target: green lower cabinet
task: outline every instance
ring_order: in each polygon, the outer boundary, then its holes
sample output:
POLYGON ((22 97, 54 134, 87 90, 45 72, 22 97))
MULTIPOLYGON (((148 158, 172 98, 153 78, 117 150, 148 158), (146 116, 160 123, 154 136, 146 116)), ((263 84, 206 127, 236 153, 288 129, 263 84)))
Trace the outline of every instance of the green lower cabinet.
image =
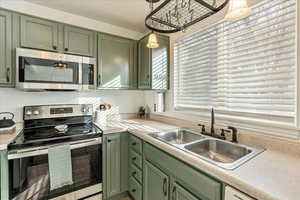
POLYGON ((149 162, 145 160, 144 159, 143 178, 143 200, 151 200, 155 199, 160 200, 168 200, 169 196, 169 176, 153 165, 149 162))
POLYGON ((0 150, 0 200, 8 200, 9 198, 9 186, 8 167, 7 150, 0 150))
POLYGON ((191 193, 183 187, 178 184, 175 181, 173 184, 172 182, 171 192, 172 190, 171 195, 171 199, 169 200, 200 200, 200 199, 196 197, 191 193))
POLYGON ((103 152, 104 160, 103 158, 104 167, 103 171, 104 177, 104 199, 108 199, 114 196, 122 193, 128 190, 128 133, 115 133, 113 134, 105 135, 104 138, 103 152))

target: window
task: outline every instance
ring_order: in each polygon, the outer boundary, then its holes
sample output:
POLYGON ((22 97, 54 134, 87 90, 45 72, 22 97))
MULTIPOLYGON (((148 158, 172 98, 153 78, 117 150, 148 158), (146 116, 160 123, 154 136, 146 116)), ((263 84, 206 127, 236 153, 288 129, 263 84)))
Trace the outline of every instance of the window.
POLYGON ((282 118, 289 119, 285 122, 293 122, 295 115, 296 56, 296 0, 264 0, 253 7, 253 14, 248 18, 234 22, 222 21, 190 35, 186 35, 175 42, 174 47, 174 103, 175 109, 205 109, 213 107, 223 114, 241 113, 253 116, 260 116, 263 120, 267 116, 272 116, 272 120, 282 121, 282 118))

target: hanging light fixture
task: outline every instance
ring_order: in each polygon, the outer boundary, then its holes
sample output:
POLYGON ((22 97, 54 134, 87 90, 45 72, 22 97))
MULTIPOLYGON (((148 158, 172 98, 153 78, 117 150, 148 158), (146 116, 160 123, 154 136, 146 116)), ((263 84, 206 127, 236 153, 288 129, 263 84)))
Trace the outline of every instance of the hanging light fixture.
POLYGON ((158 48, 159 46, 157 39, 157 37, 155 33, 153 31, 149 36, 149 37, 147 45, 148 48, 158 48))
MULTIPOLYGON (((154 48, 158 48, 159 46, 157 39, 157 38, 156 34, 152 31, 152 32, 149 36, 148 40, 147 47, 152 49, 154 48)), ((153 7, 154 7, 153 3, 160 1, 158 0, 145 0, 148 1, 150 4, 150 11, 151 9, 150 13, 154 12, 153 11, 153 7)), ((153 20, 152 23, 153 25, 153 20)))
POLYGON ((248 7, 247 0, 230 0, 229 4, 229 8, 227 13, 225 17, 226 20, 232 21, 237 20, 248 17, 250 14, 251 16, 252 11, 250 7, 248 7))

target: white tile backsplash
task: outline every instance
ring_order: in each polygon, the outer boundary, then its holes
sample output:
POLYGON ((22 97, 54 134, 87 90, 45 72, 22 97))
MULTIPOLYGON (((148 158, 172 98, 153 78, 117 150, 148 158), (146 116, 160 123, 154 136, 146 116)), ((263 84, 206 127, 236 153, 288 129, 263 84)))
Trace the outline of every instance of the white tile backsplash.
POLYGON ((116 90, 104 90, 85 92, 32 92, 22 91, 17 89, 7 88, 0 88, 0 112, 8 111, 15 113, 15 121, 20 122, 23 118, 23 106, 30 105, 69 104, 81 104, 86 103, 93 104, 94 106, 98 105, 102 103, 108 103, 112 105, 110 112, 112 114, 137 113, 139 107, 145 104, 144 91, 130 91, 126 90, 122 91, 116 90))

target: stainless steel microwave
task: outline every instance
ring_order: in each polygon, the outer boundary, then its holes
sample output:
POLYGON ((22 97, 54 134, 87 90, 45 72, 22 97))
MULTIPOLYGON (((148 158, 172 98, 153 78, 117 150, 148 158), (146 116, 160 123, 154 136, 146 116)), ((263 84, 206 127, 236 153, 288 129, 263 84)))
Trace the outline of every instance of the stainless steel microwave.
POLYGON ((81 90, 96 89, 96 61, 94 58, 63 54, 51 52, 43 51, 21 48, 16 48, 16 87, 21 89, 38 90, 81 90))

